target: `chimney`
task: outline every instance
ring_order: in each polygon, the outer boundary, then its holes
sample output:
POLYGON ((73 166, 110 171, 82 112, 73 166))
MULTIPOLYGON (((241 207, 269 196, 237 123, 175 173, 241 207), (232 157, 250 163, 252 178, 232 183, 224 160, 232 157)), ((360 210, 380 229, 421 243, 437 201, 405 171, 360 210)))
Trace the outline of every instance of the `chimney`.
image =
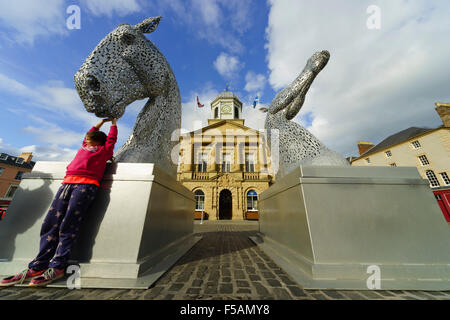
POLYGON ((19 158, 23 158, 25 163, 30 163, 32 158, 32 152, 24 152, 17 157, 19 158))
POLYGON ((374 147, 373 143, 364 141, 358 141, 358 146, 359 154, 361 155, 365 153, 367 151, 373 147, 374 147))
POLYGON ((444 127, 450 127, 450 103, 441 103, 437 102, 435 103, 436 107, 435 109, 438 114, 440 117, 443 123, 444 127))

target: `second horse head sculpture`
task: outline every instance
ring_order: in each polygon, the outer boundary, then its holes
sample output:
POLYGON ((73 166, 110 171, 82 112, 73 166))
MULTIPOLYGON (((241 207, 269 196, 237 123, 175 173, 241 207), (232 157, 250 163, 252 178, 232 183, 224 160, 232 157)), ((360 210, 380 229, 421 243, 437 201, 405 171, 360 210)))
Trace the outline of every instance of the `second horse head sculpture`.
POLYGON ((330 56, 328 50, 314 53, 309 59, 301 74, 287 87, 278 93, 273 100, 268 108, 260 108, 260 110, 267 113, 265 123, 265 127, 267 134, 267 142, 270 148, 273 142, 272 139, 278 139, 279 154, 272 154, 272 166, 276 160, 278 162, 276 176, 279 179, 286 175, 300 165, 337 166, 349 166, 349 162, 337 153, 329 149, 305 128, 291 120, 297 115, 304 103, 306 94, 317 75, 328 63, 330 56), (275 136, 273 130, 277 130, 275 136))

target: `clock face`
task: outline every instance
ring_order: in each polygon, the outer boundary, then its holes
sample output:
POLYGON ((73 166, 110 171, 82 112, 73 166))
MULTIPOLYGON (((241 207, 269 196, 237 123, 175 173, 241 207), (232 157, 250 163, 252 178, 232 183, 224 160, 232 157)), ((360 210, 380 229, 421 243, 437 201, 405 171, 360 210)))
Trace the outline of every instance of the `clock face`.
POLYGON ((230 105, 226 105, 222 107, 222 113, 231 113, 231 107, 230 105))

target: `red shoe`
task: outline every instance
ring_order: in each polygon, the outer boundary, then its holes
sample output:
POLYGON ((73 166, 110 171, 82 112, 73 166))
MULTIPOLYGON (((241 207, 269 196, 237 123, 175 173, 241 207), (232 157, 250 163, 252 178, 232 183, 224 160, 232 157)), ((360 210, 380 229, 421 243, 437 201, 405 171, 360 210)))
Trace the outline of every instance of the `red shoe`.
POLYGON ((44 286, 65 276, 65 269, 49 268, 42 274, 44 275, 32 279, 28 285, 30 287, 37 287, 44 286))
POLYGON ((0 287, 3 287, 12 286, 16 284, 21 284, 25 282, 28 282, 44 274, 45 270, 43 270, 37 271, 30 268, 24 270, 20 273, 16 275, 5 278, 0 281, 0 287))

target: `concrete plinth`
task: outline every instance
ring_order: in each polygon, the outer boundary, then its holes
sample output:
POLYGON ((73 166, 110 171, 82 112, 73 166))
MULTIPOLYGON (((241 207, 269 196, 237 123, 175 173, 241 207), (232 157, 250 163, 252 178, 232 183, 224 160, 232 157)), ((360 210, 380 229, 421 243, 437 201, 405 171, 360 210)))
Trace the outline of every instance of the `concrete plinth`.
MULTIPOLYGON (((154 282, 201 238, 193 237, 193 224, 192 213, 195 208, 194 194, 153 164, 118 163, 108 165, 96 198, 83 220, 79 237, 72 252, 71 261, 80 265, 82 287, 113 288, 147 288, 154 282)), ((0 275, 13 274, 24 269, 37 254, 39 249, 39 235, 42 222, 63 179, 68 162, 37 162, 32 172, 24 176, 4 219, 0 223, 0 275)), ((50 286, 66 286, 65 280, 50 286)))
POLYGON ((450 290, 450 229, 436 201, 427 181, 421 178, 416 168, 366 167, 324 167, 300 166, 261 194, 259 199, 261 237, 251 238, 304 288, 317 289, 393 289, 450 290))

